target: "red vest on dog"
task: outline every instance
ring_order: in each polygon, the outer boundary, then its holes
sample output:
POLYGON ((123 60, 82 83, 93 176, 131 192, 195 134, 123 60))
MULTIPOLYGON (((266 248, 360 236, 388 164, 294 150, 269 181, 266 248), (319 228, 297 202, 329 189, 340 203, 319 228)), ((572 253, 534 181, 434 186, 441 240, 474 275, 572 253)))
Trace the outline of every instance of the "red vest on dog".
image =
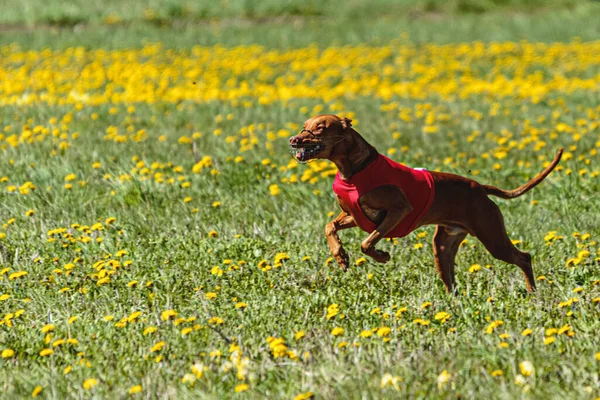
POLYGON ((366 217, 360 207, 358 200, 362 195, 380 186, 391 185, 398 187, 403 192, 413 209, 401 222, 384 237, 403 237, 409 234, 429 209, 433 200, 435 191, 433 179, 430 172, 410 168, 393 161, 380 154, 377 159, 361 171, 354 175, 348 180, 343 180, 338 172, 333 183, 333 190, 350 210, 350 212, 358 227, 370 234, 377 226, 366 217))

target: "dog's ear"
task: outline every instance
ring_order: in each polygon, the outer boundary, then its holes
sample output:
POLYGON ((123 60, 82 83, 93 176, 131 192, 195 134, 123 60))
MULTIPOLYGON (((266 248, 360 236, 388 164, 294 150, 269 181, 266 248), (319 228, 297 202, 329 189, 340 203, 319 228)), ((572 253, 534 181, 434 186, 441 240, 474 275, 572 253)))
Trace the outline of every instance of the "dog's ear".
POLYGON ((341 119, 341 124, 343 129, 345 130, 351 127, 353 125, 351 124, 352 120, 351 119, 344 117, 342 118, 341 119))

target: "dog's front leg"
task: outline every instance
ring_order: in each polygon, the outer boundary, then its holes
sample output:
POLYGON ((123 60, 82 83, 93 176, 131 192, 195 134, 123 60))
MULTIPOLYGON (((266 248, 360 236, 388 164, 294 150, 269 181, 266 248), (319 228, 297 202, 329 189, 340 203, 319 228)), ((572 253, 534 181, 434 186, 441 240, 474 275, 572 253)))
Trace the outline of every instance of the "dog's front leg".
POLYGON ((375 211, 379 213, 385 212, 385 216, 379 224, 361 244, 361 249, 363 253, 382 263, 389 261, 390 257, 389 253, 375 248, 378 242, 383 238, 402 221, 405 217, 411 213, 413 209, 410 203, 404 194, 399 188, 391 186, 380 186, 362 196, 359 200, 362 210, 370 210, 371 213, 375 211))
POLYGON ((349 259, 348 255, 342 246, 341 241, 337 233, 340 230, 351 228, 356 226, 354 219, 346 211, 342 211, 335 219, 327 224, 325 228, 325 233, 328 243, 331 252, 336 261, 343 271, 347 270, 349 263, 349 259))
POLYGON ((389 261, 390 257, 389 253, 375 248, 376 244, 389 232, 409 214, 410 210, 404 210, 392 210, 388 212, 384 220, 377 227, 361 244, 361 249, 364 254, 370 256, 378 262, 383 263, 389 261))

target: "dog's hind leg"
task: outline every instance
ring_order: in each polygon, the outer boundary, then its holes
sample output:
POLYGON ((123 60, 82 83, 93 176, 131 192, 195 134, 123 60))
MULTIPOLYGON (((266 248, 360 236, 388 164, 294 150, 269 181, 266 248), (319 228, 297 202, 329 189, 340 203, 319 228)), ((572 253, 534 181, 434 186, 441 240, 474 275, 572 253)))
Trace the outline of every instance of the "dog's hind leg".
POLYGON ((342 211, 335 219, 327 224, 325 228, 325 233, 328 243, 331 252, 336 261, 343 271, 347 270, 349 263, 349 259, 348 255, 342 246, 342 244, 337 232, 341 230, 351 228, 356 226, 354 219, 346 211, 342 211))
POLYGON ((496 204, 487 197, 478 202, 471 219, 469 228, 472 234, 480 240, 493 257, 502 261, 518 266, 523 272, 525 279, 528 292, 532 292, 536 289, 530 254, 522 252, 515 247, 507 235, 503 217, 500 210, 496 204))
POLYGON ((453 293, 455 284, 455 257, 461 243, 467 235, 467 231, 459 227, 449 227, 438 225, 433 238, 433 246, 435 262, 438 273, 444 284, 448 293, 453 293))

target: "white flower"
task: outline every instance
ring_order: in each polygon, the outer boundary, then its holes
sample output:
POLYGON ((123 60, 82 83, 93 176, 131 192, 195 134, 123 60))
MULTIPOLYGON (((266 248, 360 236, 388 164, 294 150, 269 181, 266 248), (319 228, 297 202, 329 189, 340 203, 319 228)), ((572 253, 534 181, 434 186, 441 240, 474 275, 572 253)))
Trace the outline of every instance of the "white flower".
POLYGON ((396 390, 400 390, 398 383, 402 381, 402 378, 398 376, 394 376, 389 373, 387 373, 382 376, 380 387, 383 388, 390 385, 394 387, 396 390))
POLYGON ((452 376, 447 370, 443 370, 438 377, 437 380, 438 389, 440 389, 440 390, 449 382, 452 377, 452 376))

